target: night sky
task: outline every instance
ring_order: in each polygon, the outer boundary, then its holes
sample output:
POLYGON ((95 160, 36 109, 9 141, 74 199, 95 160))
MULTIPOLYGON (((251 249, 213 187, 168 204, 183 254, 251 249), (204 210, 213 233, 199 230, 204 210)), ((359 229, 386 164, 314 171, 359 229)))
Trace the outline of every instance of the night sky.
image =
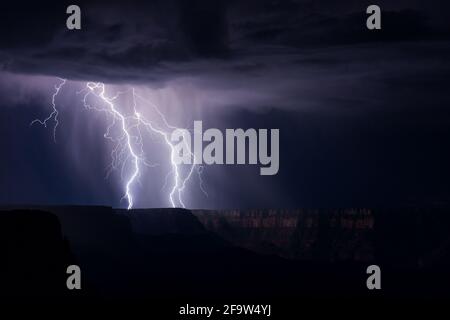
MULTIPOLYGON (((204 172, 204 184, 209 196, 202 194, 194 180, 185 196, 187 206, 191 208, 437 206, 450 204, 450 25, 448 1, 269 1, 162 0, 158 1, 75 1, 82 9, 82 30, 70 31, 66 29, 66 8, 73 1, 37 2, 30 5, 17 1, 0 4, 0 204, 96 204, 123 207, 123 184, 117 174, 104 179, 111 147, 103 137, 107 124, 101 115, 83 110, 77 90, 87 81, 100 81, 117 88, 129 86, 144 88, 170 121, 178 126, 192 126, 193 120, 202 120, 205 127, 230 128, 280 128, 280 169, 276 176, 259 176, 259 166, 207 166, 204 172), (58 101, 60 112, 56 144, 53 140, 52 127, 30 126, 32 119, 46 117, 51 111, 51 97, 59 76, 68 79, 71 87, 64 90, 58 101), (366 28, 366 6, 376 3, 382 9, 382 30, 371 31, 366 28)), ((169 205, 159 183, 162 173, 147 171, 135 188, 138 207, 162 207, 169 205)))

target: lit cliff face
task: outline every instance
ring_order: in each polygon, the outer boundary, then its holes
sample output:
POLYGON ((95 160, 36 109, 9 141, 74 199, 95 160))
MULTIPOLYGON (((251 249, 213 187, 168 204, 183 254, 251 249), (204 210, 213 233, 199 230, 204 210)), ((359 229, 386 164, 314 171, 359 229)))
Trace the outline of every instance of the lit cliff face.
POLYGON ((373 211, 366 209, 357 209, 323 210, 284 209, 280 210, 269 209, 267 210, 226 210, 218 211, 194 210, 193 213, 204 225, 209 230, 215 232, 233 244, 263 253, 276 254, 284 257, 297 259, 335 261, 372 261, 374 257, 374 216, 373 211))

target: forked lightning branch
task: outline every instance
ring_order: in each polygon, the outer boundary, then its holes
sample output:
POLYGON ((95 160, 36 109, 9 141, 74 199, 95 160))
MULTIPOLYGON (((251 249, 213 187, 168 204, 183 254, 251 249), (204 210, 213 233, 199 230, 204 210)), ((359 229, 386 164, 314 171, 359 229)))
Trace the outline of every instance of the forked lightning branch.
MULTIPOLYGON (((105 83, 96 82, 87 82, 85 88, 76 93, 83 94, 82 101, 85 108, 92 111, 105 113, 110 120, 103 137, 114 144, 111 153, 111 160, 108 173, 114 170, 120 170, 120 175, 124 182, 124 194, 122 199, 126 200, 128 209, 134 208, 135 200, 133 189, 141 175, 143 167, 155 168, 159 164, 151 162, 144 148, 145 140, 157 136, 167 148, 167 162, 171 168, 166 177, 166 182, 171 181, 170 191, 167 196, 171 207, 186 207, 184 199, 188 183, 196 175, 199 181, 199 186, 203 193, 207 196, 202 177, 203 165, 244 164, 261 164, 260 175, 276 175, 279 168, 279 129, 246 129, 225 129, 225 136, 219 129, 211 128, 203 132, 203 121, 194 121, 193 130, 171 126, 165 116, 158 107, 145 98, 138 94, 134 88, 124 91, 118 92, 113 96, 107 95, 105 83), (130 94, 132 98, 131 108, 122 108, 118 102, 118 98, 124 94, 130 94), (139 111, 138 104, 152 109, 155 118, 148 119, 139 111), (182 170, 181 165, 188 166, 188 170, 182 170)), ((56 143, 57 129, 60 123, 57 98, 68 82, 60 78, 54 89, 51 101, 52 112, 45 118, 32 120, 31 124, 38 123, 48 128, 49 122, 53 122, 53 138, 56 143)))

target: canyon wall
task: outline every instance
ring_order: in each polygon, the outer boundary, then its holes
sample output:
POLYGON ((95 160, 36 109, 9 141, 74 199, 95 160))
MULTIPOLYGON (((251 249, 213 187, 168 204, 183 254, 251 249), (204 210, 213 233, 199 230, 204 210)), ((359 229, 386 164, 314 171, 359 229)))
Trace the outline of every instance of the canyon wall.
POLYGON ((216 211, 202 210, 192 210, 193 214, 199 219, 206 228, 234 244, 260 253, 275 254, 288 258, 301 259, 308 259, 331 261, 371 261, 374 257, 374 247, 373 243, 374 229, 374 214, 372 210, 366 209, 338 209, 332 210, 310 209, 269 209, 259 210, 220 210, 216 211))
POLYGON ((388 209, 281 209, 251 210, 192 210, 193 214, 200 220, 207 230, 215 233, 235 245, 266 254, 273 254, 292 259, 316 261, 368 262, 381 263, 404 268, 424 268, 438 265, 445 268, 450 260, 450 210, 445 208, 392 208, 388 209))

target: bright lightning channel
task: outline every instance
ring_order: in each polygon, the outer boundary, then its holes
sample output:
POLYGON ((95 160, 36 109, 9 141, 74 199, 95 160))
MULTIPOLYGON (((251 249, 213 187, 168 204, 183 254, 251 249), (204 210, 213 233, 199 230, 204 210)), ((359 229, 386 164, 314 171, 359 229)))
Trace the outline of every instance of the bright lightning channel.
POLYGON ((66 83, 66 79, 58 78, 61 82, 60 83, 55 85, 55 90, 52 96, 52 111, 48 116, 48 117, 42 120, 38 119, 33 120, 30 125, 32 125, 36 123, 38 123, 46 127, 47 127, 47 122, 51 120, 53 117, 55 124, 53 130, 53 138, 55 143, 56 141, 56 130, 59 124, 59 118, 58 120, 59 112, 56 106, 55 100, 57 96, 62 88, 66 83))
MULTIPOLYGON (((187 174, 183 179, 179 167, 174 160, 176 150, 170 139, 170 131, 175 130, 180 128, 169 125, 163 113, 152 103, 136 93, 134 88, 131 89, 133 101, 133 115, 126 115, 119 110, 116 106, 115 101, 119 96, 129 91, 119 92, 114 97, 107 97, 106 92, 105 84, 100 82, 87 82, 86 88, 77 93, 86 92, 83 99, 83 104, 86 109, 105 113, 111 117, 112 121, 107 127, 104 138, 116 143, 111 152, 112 161, 107 176, 113 170, 121 166, 121 178, 126 180, 125 187, 125 193, 122 199, 126 198, 128 204, 126 209, 132 209, 134 205, 134 199, 132 187, 136 181, 138 181, 141 174, 141 165, 152 167, 159 166, 148 161, 143 147, 144 143, 144 138, 142 134, 141 127, 146 129, 150 133, 156 134, 160 136, 169 149, 170 155, 171 170, 168 175, 173 175, 173 185, 169 194, 168 199, 172 207, 180 206, 186 208, 182 195, 186 188, 187 184, 196 171, 200 182, 200 190, 207 196, 203 183, 202 177, 203 167, 195 164, 195 155, 191 152, 194 160, 187 174), (137 110, 137 99, 150 106, 154 109, 166 127, 166 131, 141 115, 137 110), (91 105, 88 101, 89 95, 94 95, 104 102, 107 108, 91 105), (126 165, 130 160, 133 168, 131 176, 126 179, 124 179, 124 173, 126 165), (114 137, 111 132, 118 122, 121 133, 118 137, 114 137), (137 130, 138 134, 132 134, 133 129, 137 130)), ((66 79, 59 78, 60 82, 55 86, 55 90, 52 96, 52 111, 48 117, 43 120, 35 119, 30 124, 38 123, 47 127, 47 122, 54 118, 53 136, 56 143, 56 130, 59 124, 57 105, 55 101, 62 88, 66 83, 66 79)), ((190 150, 188 145, 186 150, 190 150)))

